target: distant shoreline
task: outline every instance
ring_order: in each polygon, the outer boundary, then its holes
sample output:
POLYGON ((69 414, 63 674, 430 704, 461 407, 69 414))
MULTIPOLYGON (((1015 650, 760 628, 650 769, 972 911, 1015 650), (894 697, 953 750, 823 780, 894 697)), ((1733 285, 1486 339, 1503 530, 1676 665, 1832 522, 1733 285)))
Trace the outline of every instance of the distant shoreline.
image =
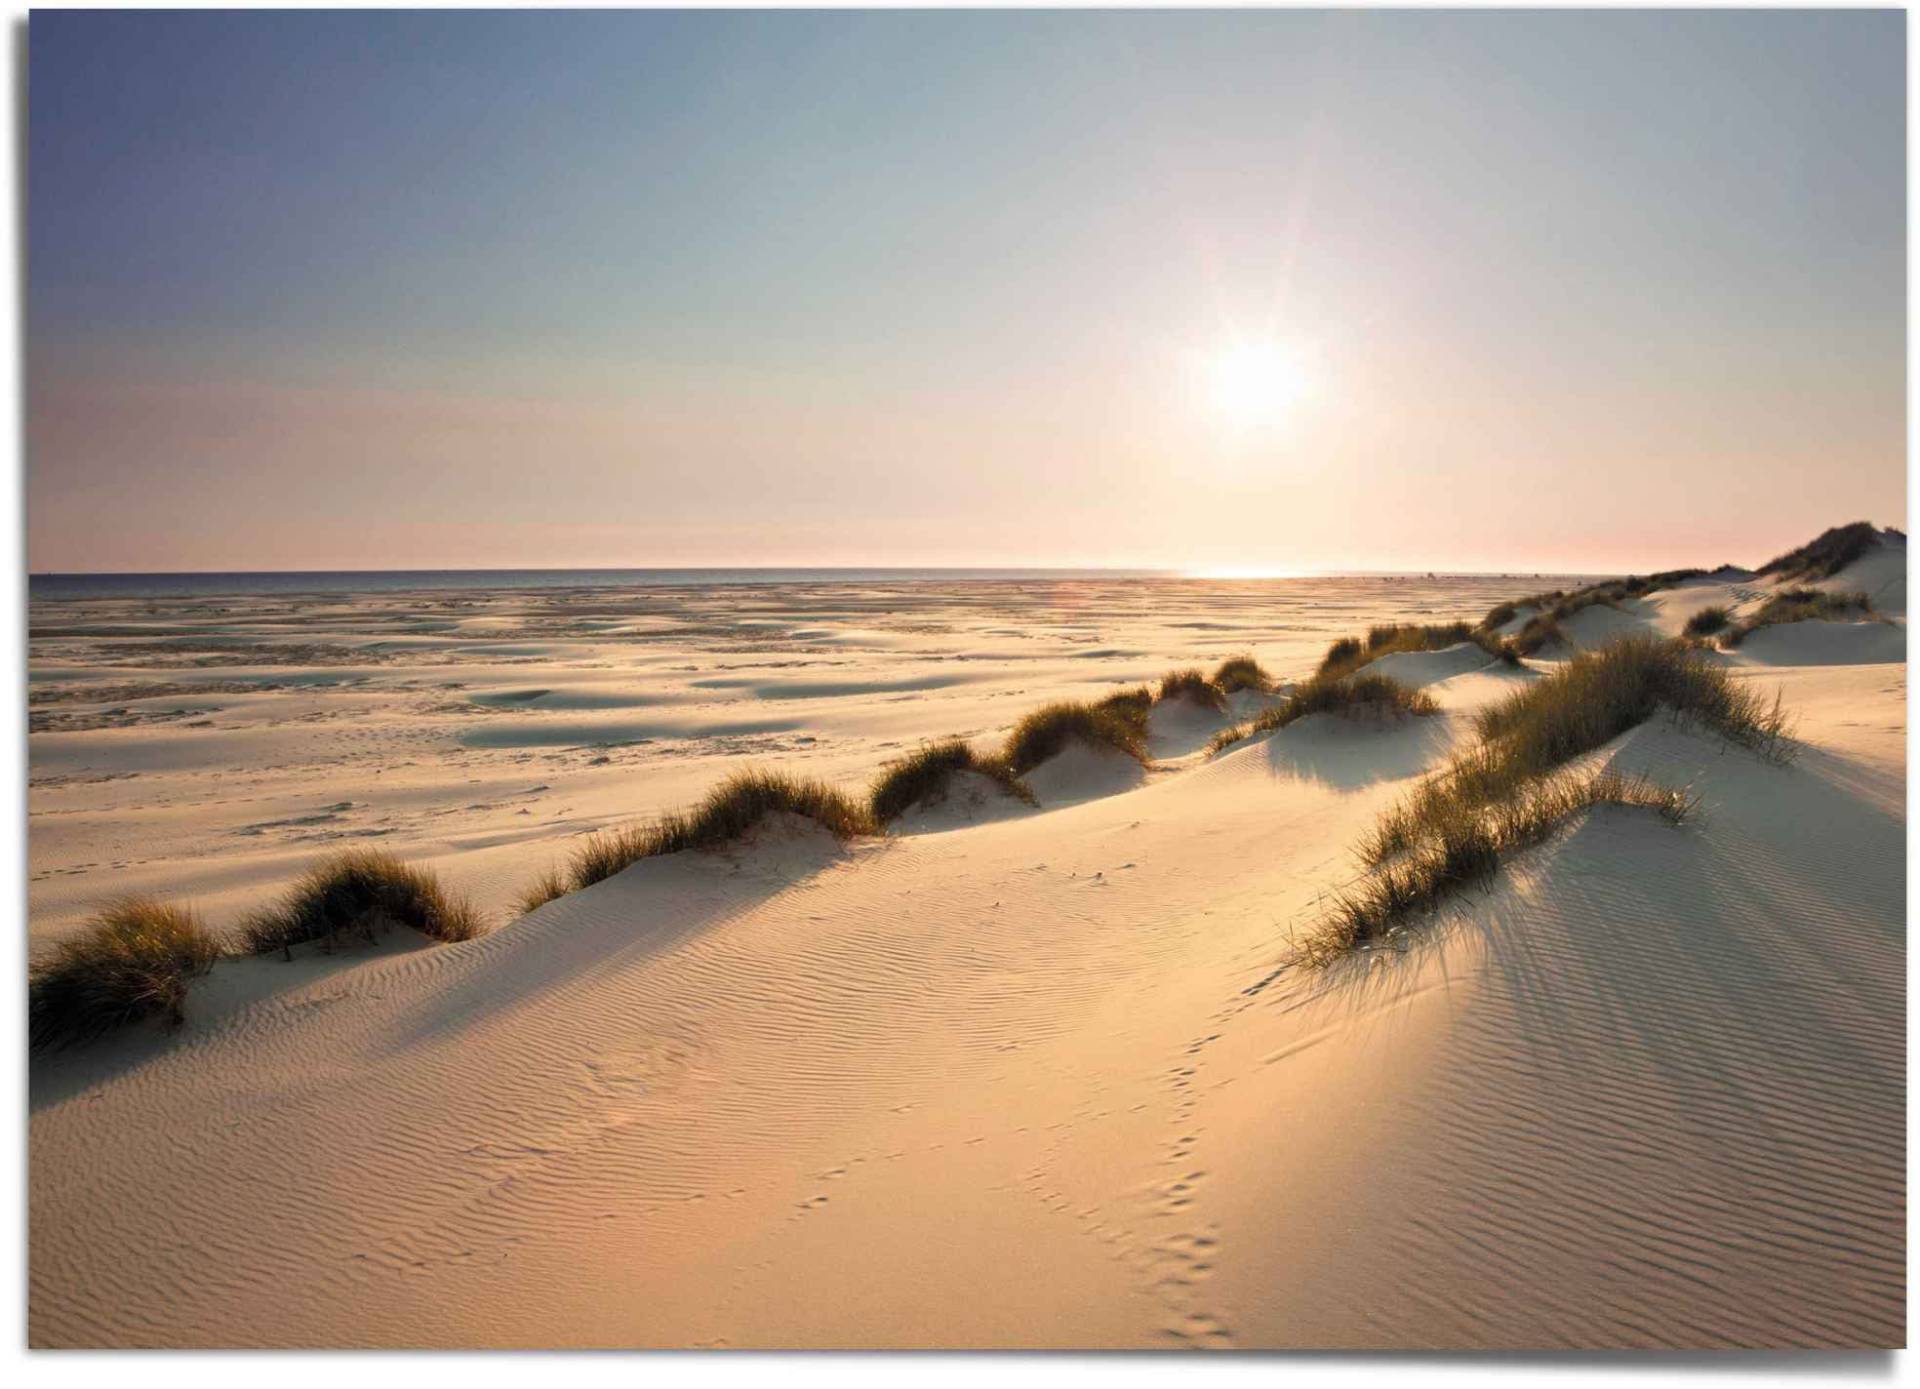
POLYGON ((1208 575, 1179 570, 1067 568, 713 568, 234 571, 127 573, 47 572, 28 575, 31 601, 342 593, 648 587, 714 587, 803 583, 902 583, 1174 580, 1228 583, 1298 581, 1348 578, 1421 579, 1431 574, 1448 578, 1591 578, 1597 575, 1550 574, 1544 571, 1353 571, 1344 573, 1259 576, 1208 575))

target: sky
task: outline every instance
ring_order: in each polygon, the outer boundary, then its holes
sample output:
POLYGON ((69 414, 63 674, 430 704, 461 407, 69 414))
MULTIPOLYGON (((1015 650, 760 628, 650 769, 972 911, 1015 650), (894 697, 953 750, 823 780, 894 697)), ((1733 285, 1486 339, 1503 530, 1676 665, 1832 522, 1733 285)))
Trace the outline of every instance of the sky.
POLYGON ((1095 565, 1252 574, 1356 569, 1601 572, 1763 560, 1839 522, 1905 523, 1905 15, 1885 12, 1241 12, 33 13, 28 30, 28 565, 34 572, 743 565, 1095 565))

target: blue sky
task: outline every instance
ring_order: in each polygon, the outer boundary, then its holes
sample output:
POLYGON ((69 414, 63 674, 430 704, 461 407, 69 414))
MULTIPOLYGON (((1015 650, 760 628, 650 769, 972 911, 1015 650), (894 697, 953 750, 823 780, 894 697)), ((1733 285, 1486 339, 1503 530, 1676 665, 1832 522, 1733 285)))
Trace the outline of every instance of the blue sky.
POLYGON ((1904 15, 1884 13, 1236 13, 35 13, 29 27, 29 554, 34 569, 861 563, 1111 563, 1235 569, 1613 567, 1760 558, 1844 519, 1904 523, 1904 15), (1215 365, 1242 343, 1277 343, 1298 366, 1298 398, 1252 427, 1209 403, 1215 365))

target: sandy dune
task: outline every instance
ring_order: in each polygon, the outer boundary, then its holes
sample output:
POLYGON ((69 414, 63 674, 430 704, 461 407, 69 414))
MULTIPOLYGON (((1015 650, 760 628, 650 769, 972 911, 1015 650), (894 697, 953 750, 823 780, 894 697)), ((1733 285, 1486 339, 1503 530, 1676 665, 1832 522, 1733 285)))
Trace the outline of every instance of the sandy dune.
POLYGON ((428 863, 501 915, 524 883, 586 831, 683 805, 740 764, 779 764, 862 786, 882 763, 930 736, 992 736, 1047 699, 1094 695, 1249 649, 1283 672, 1310 667, 1331 633, 1378 620, 1476 614, 1536 576, 1515 579, 1216 582, 1198 580, 869 585, 855 584, 104 600, 36 603, 30 615, 30 921, 37 937, 70 930, 105 896, 129 890, 192 898, 214 924, 228 923, 328 849, 371 843, 428 863))
MULTIPOLYGON (((1782 768, 1660 720, 1630 731, 1592 759, 1694 786, 1703 814, 1681 829, 1618 808, 1591 812, 1397 950, 1314 975, 1291 965, 1290 939, 1357 870, 1350 847, 1375 814, 1469 734, 1465 715, 1530 678, 1465 649, 1386 658, 1444 713, 1379 727, 1315 715, 1209 760, 1199 751, 1221 719, 1193 708, 1156 711, 1152 769, 1076 752, 1036 772, 1037 810, 964 794, 884 839, 842 847, 803 824, 776 824, 733 851, 652 859, 470 944, 221 966, 192 998, 189 1025, 58 1057, 33 1072, 30 1337, 36 1345, 1533 1346, 1897 1345, 1904 1336, 1905 549, 1886 548, 1834 582, 1871 589, 1889 621, 1765 630, 1724 659, 1796 712, 1799 758, 1782 768)), ((485 598, 188 604, 190 611, 35 611, 35 690, 223 681, 208 693, 47 699, 41 711, 104 717, 33 735, 34 930, 66 930, 109 885, 189 894, 227 920, 316 850, 368 833, 497 902, 583 828, 684 801, 744 754, 853 781, 922 735, 991 733, 1034 704, 1250 649, 1283 676, 1308 673, 1329 639, 1392 617, 1475 617, 1532 579, 1127 585, 485 598)), ((1750 604, 1765 584, 1696 582, 1569 625, 1576 642, 1679 627, 1708 603, 1750 604)))

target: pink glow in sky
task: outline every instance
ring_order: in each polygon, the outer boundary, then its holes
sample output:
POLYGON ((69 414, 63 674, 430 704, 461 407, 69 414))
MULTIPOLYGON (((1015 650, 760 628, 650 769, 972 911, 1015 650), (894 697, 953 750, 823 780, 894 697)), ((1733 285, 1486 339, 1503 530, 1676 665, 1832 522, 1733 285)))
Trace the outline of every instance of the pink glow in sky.
POLYGON ((1905 523, 1904 15, 1880 12, 972 14, 42 14, 30 22, 28 554, 34 571, 745 565, 1099 565, 1245 571, 1451 568, 1601 572, 1763 559, 1836 522, 1905 523))

